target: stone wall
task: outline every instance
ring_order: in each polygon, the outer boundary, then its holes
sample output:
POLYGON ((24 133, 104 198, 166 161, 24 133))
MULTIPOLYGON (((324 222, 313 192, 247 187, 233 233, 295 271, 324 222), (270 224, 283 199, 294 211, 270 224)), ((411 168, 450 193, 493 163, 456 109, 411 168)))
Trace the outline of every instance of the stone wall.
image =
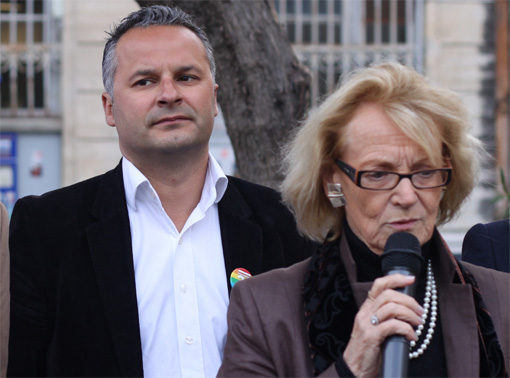
POLYGON ((68 185, 104 172, 115 166, 121 157, 118 145, 116 130, 106 124, 102 107, 101 96, 103 89, 101 70, 101 63, 106 34, 112 24, 118 22, 130 12, 140 8, 134 0, 88 0, 86 1, 63 1, 63 38, 62 45, 63 57, 62 74, 63 124, 62 141, 63 148, 62 159, 63 185, 68 185))
MULTIPOLYGON (((494 49, 494 23, 492 22, 494 9, 493 2, 484 0, 430 0, 426 2, 425 27, 425 73, 434 82, 460 93, 472 117, 472 133, 484 141, 490 154, 494 154, 494 82, 495 78, 494 65, 495 60, 494 49)), ((491 221, 494 215, 492 201, 495 195, 493 188, 494 178, 494 163, 489 156, 484 159, 484 169, 480 178, 480 183, 463 207, 459 217, 440 228, 454 252, 460 252, 462 239, 467 229, 476 223, 491 221)))

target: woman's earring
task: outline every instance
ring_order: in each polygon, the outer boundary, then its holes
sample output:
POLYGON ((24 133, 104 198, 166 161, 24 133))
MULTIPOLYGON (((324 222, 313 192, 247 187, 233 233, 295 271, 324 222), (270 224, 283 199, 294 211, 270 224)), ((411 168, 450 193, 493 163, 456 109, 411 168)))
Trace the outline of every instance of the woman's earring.
POLYGON ((327 191, 328 189, 327 195, 333 207, 336 208, 344 206, 346 202, 345 199, 344 195, 341 188, 341 184, 337 183, 327 183, 327 191))

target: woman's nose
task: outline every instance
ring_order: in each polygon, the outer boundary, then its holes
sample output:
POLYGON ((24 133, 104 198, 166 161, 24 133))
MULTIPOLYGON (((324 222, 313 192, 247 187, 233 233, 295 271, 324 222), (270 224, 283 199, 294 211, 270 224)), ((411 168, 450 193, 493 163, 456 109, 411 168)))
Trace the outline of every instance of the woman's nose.
POLYGON ((418 197, 417 194, 417 190, 412 183, 410 178, 402 178, 395 188, 393 189, 394 193, 392 200, 396 202, 394 203, 403 206, 407 206, 411 205, 416 202, 418 197))

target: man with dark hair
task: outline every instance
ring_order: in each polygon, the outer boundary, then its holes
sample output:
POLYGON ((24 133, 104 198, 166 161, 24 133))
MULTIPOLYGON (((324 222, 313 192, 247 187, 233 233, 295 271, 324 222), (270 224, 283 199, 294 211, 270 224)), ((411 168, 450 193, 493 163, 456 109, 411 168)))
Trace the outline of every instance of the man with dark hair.
POLYGON ((226 314, 231 286, 239 278, 295 263, 310 255, 314 245, 298 235, 292 215, 280 202, 276 191, 225 175, 210 153, 208 145, 217 111, 214 56, 207 37, 185 12, 164 6, 151 6, 130 14, 109 35, 103 58, 103 77, 105 89, 102 98, 107 125, 116 128, 123 157, 119 165, 105 174, 41 196, 20 199, 14 209, 11 225, 11 284, 12 306, 8 376, 215 376, 221 362, 227 329, 226 314))

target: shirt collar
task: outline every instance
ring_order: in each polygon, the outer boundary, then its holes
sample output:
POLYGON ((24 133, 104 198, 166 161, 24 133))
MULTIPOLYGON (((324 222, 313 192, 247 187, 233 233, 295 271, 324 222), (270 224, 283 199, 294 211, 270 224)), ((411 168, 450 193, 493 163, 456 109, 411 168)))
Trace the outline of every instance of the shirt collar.
MULTIPOLYGON (((209 151, 209 159, 208 168, 206 176, 206 182, 210 179, 210 185, 215 188, 215 198, 214 203, 218 203, 222 198, 227 188, 228 184, 228 179, 222 169, 220 165, 209 151)), ((204 189, 206 186, 204 184, 204 189)))
MULTIPOLYGON (((214 203, 218 203, 222 198, 227 188, 228 183, 228 179, 221 168, 219 164, 209 151, 209 158, 202 196, 203 198, 205 193, 214 198, 214 203)), ((136 195, 138 190, 142 185, 147 186, 156 194, 149 181, 127 158, 123 157, 122 164, 123 178, 126 198, 128 206, 136 211, 136 195)))
POLYGON ((126 199, 127 203, 129 207, 136 211, 136 202, 135 200, 138 189, 142 184, 146 183, 150 185, 148 180, 127 158, 123 157, 122 162, 122 167, 123 177, 126 199))

